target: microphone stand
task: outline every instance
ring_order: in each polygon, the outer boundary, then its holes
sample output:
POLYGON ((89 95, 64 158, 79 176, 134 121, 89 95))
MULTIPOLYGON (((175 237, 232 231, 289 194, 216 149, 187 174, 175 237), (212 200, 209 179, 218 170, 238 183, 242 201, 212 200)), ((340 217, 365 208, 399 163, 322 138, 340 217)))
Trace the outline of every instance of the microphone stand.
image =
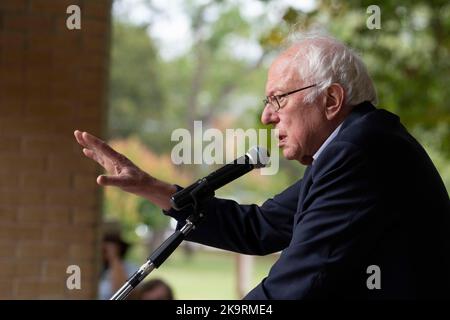
POLYGON ((204 216, 204 214, 198 199, 197 198, 197 193, 209 182, 204 178, 190 193, 193 199, 194 205, 193 204, 194 213, 186 219, 186 224, 179 230, 177 230, 154 251, 147 260, 126 282, 109 300, 124 300, 139 283, 156 268, 157 268, 171 255, 191 231, 195 229, 204 216))

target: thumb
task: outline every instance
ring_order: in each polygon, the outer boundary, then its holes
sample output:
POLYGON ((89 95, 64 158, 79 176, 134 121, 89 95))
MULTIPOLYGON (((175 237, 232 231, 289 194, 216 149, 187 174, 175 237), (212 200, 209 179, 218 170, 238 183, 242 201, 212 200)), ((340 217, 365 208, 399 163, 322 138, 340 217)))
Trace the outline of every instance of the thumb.
POLYGON ((97 183, 102 186, 113 186, 122 187, 127 185, 127 180, 125 177, 117 176, 115 176, 101 175, 97 177, 97 183))

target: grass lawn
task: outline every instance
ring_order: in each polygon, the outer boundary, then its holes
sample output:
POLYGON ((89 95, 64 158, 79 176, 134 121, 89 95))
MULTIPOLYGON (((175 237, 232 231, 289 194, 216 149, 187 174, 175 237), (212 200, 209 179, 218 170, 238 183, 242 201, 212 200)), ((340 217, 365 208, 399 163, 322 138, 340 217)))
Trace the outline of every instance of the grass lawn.
MULTIPOLYGON (((214 251, 198 250, 189 259, 184 254, 182 248, 178 248, 164 263, 160 268, 153 271, 144 281, 154 278, 162 278, 170 284, 174 291, 176 299, 199 299, 218 300, 241 299, 237 296, 236 287, 236 254, 222 251, 214 251)), ((268 273, 270 268, 277 258, 274 254, 266 257, 253 257, 253 268, 251 286, 249 290, 258 284, 268 273)))

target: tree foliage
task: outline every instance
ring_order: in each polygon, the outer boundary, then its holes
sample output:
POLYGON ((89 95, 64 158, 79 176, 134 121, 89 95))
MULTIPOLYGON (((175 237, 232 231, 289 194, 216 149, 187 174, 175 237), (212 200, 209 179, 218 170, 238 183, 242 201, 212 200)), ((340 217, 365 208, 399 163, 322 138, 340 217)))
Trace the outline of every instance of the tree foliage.
POLYGON ((113 25, 113 31, 111 59, 110 90, 110 109, 108 122, 110 135, 114 137, 127 137, 134 134, 145 132, 147 128, 158 122, 161 116, 161 106, 164 102, 166 94, 161 86, 158 53, 153 42, 148 36, 145 26, 137 26, 121 21, 115 21, 113 25))

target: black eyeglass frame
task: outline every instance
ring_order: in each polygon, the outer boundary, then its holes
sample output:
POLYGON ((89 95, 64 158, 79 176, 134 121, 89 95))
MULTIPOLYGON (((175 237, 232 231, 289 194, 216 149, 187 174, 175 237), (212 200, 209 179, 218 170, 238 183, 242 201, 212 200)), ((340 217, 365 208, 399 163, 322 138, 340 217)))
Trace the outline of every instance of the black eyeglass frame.
POLYGON ((312 84, 314 85, 311 85, 298 89, 279 95, 266 96, 264 100, 263 98, 264 107, 266 107, 269 103, 271 106, 275 106, 273 102, 271 101, 275 100, 277 104, 278 108, 274 108, 276 109, 273 111, 277 112, 282 108, 281 106, 280 99, 284 98, 290 95, 312 87, 317 86, 317 84, 312 84))

